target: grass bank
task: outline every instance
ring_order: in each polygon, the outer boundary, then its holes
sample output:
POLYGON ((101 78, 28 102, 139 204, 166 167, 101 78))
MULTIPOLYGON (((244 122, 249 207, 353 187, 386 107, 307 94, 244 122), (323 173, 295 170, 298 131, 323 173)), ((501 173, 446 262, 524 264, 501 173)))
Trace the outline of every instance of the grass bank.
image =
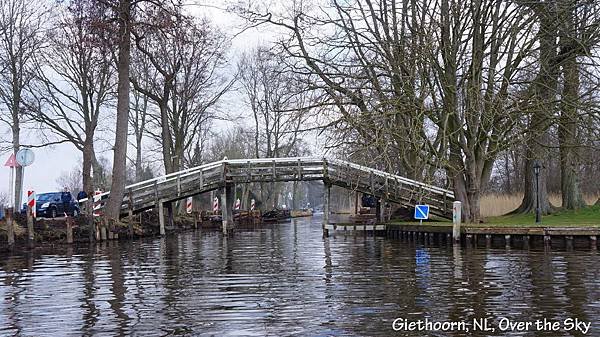
MULTIPOLYGON (((550 215, 542 216, 542 221, 540 225, 535 225, 535 214, 523 214, 489 217, 485 219, 483 223, 477 224, 464 224, 465 226, 474 227, 600 227, 600 205, 594 205, 576 211, 568 210, 562 210, 550 215)), ((429 221, 422 223, 432 226, 449 226, 452 224, 450 220, 433 219, 433 221, 429 221)), ((401 224, 413 224, 418 225, 420 222, 392 221, 392 223, 401 224)))

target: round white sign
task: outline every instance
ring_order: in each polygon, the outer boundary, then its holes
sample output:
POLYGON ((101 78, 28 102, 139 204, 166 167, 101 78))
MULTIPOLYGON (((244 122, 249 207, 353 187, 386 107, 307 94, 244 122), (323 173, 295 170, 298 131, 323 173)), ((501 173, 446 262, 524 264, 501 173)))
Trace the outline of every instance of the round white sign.
POLYGON ((31 165, 33 162, 35 157, 33 152, 31 149, 27 148, 22 148, 17 152, 16 156, 16 160, 18 164, 24 167, 25 166, 31 165))

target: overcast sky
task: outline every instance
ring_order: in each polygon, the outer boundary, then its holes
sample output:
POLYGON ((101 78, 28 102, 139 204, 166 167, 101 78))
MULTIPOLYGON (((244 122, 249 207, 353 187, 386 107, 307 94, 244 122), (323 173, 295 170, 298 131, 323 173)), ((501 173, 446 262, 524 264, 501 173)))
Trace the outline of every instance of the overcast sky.
MULTIPOLYGON (((196 0, 197 6, 188 6, 189 11, 198 16, 205 16, 229 35, 240 34, 232 38, 232 42, 230 54, 230 67, 234 67, 238 56, 246 50, 250 50, 258 45, 270 44, 276 39, 278 34, 266 26, 245 31, 240 33, 243 22, 241 18, 224 10, 226 6, 223 3, 219 4, 214 1, 196 0)), ((62 172, 70 171, 81 162, 81 153, 68 143, 49 147, 33 149, 35 156, 35 160, 33 164, 25 169, 24 196, 26 195, 26 191, 32 188, 39 193, 58 190, 60 187, 56 181, 62 172)), ((248 115, 242 103, 242 97, 235 93, 231 93, 223 99, 221 106, 222 111, 234 112, 241 115, 248 115)), ((8 193, 9 167, 4 167, 0 172, 0 192, 8 193)), ((24 132, 22 143, 27 144, 39 143, 34 133, 24 132)), ((108 151, 109 144, 100 144, 98 148, 99 156, 104 156, 112 160, 112 152, 108 151)), ((220 129, 225 129, 234 126, 230 123, 220 122, 215 126, 220 129)), ((9 157, 10 153, 3 153, 0 158, 3 165, 9 157)), ((11 139, 10 131, 6 129, 2 138, 6 140, 11 139)), ((130 148, 127 153, 133 154, 134 149, 130 148)), ((107 137, 112 140, 113 135, 107 137)))

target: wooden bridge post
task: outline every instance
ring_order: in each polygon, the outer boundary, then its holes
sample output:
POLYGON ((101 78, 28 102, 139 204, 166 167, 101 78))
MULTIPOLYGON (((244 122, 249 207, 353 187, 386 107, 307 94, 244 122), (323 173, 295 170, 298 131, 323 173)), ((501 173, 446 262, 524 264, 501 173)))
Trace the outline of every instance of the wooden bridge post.
POLYGON ((14 229, 13 220, 13 209, 14 208, 10 207, 6 209, 6 216, 7 236, 7 241, 9 249, 11 249, 14 247, 15 241, 14 229))
POLYGON ((163 236, 165 235, 165 226, 164 207, 164 200, 160 199, 158 202, 159 220, 160 235, 163 236))
POLYGON ((323 222, 322 220, 323 235, 326 236, 328 235, 328 231, 327 226, 329 223, 330 205, 331 187, 330 183, 326 181, 325 183, 324 181, 324 191, 323 212, 323 222))
POLYGON ((168 220, 167 224, 170 229, 173 229, 174 227, 174 202, 167 202, 167 220, 168 220))
POLYGON ((225 187, 221 189, 221 199, 222 221, 223 233, 226 234, 232 229, 233 221, 233 214, 232 209, 234 202, 234 189, 232 184, 225 184, 225 187))
POLYGON ((96 227, 95 223, 94 214, 93 191, 88 194, 88 198, 85 204, 85 207, 89 231, 89 241, 92 242, 96 240, 96 227))
POLYGON ((28 242, 30 246, 33 245, 34 239, 34 221, 32 212, 33 212, 32 208, 28 204, 27 207, 27 224, 28 242))
POLYGON ((133 202, 134 202, 133 197, 133 193, 131 188, 129 188, 128 191, 128 234, 130 238, 133 238, 134 228, 133 221, 133 211, 134 207, 133 202))
POLYGON ((66 241, 68 244, 72 244, 74 240, 73 237, 73 218, 67 216, 65 220, 66 224, 66 241))

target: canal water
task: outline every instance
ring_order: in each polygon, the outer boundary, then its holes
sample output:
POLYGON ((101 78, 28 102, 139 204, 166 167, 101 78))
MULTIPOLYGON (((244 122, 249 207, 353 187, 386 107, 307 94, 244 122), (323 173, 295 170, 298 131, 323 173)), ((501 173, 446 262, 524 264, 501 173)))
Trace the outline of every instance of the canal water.
POLYGON ((596 251, 537 251, 476 249, 430 246, 377 237, 338 235, 322 238, 320 218, 307 218, 285 223, 238 230, 229 238, 215 231, 195 231, 159 238, 70 247, 62 246, 48 250, 0 257, 0 336, 353 336, 584 336, 581 332, 565 330, 564 321, 572 318, 593 324, 585 336, 600 336, 600 259, 596 251), (486 319, 495 332, 468 331, 408 331, 400 326, 401 320, 439 322, 469 322, 486 319), (539 319, 561 323, 561 330, 500 331, 502 323, 534 322, 539 319))

